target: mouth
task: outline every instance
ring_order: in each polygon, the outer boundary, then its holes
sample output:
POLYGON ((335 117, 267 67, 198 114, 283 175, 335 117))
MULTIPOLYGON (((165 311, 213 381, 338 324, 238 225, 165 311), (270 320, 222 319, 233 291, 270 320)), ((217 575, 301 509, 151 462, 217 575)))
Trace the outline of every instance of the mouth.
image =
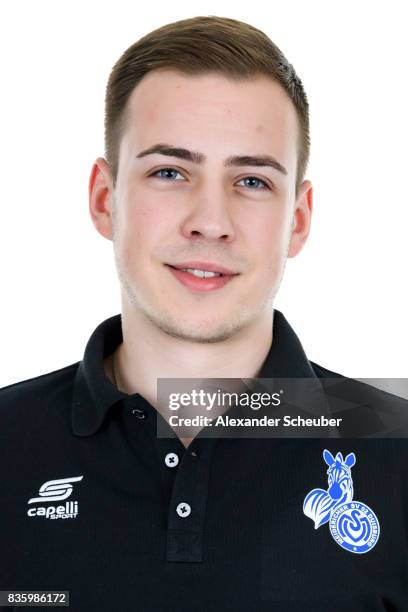
POLYGON ((204 268, 183 267, 176 267, 170 264, 164 264, 176 279, 187 288, 195 292, 202 292, 211 291, 222 288, 232 281, 240 273, 234 273, 229 271, 225 268, 218 266, 218 270, 208 270, 217 266, 210 264, 205 264, 204 268))

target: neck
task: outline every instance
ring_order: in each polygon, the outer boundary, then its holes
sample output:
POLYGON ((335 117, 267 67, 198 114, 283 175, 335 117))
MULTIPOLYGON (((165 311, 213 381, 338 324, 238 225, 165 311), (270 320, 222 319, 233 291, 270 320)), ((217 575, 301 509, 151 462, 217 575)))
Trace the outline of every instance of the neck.
POLYGON ((157 378, 255 378, 262 366, 272 345, 273 309, 260 319, 221 342, 207 343, 189 341, 169 335, 156 326, 141 313, 123 303, 122 308, 122 325, 123 341, 115 351, 114 362, 116 383, 113 372, 111 356, 105 360, 105 371, 115 385, 128 394, 140 393, 152 406, 157 406, 157 378))

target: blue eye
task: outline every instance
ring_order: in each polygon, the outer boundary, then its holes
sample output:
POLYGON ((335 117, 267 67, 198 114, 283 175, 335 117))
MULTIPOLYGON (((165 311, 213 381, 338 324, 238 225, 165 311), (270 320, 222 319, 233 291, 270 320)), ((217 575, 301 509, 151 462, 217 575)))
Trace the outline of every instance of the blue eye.
POLYGON ((169 179, 173 180, 173 177, 169 176, 160 176, 159 172, 160 173, 169 173, 173 172, 177 174, 180 174, 180 172, 173 168, 170 167, 166 168, 162 168, 151 174, 153 175, 150 176, 156 176, 159 178, 169 179))
POLYGON ((247 185, 249 184, 245 185, 249 187, 254 187, 257 189, 261 188, 256 186, 257 185, 261 184, 264 186, 260 189, 270 189, 268 185, 262 180, 256 177, 252 176, 248 176, 240 180, 239 182, 244 181, 255 181, 256 183, 256 185, 255 186, 252 182, 252 185, 247 185))
MULTIPOLYGON (((180 172, 176 169, 171 167, 164 167, 154 172, 149 176, 172 181, 181 179, 175 179, 175 175, 179 175, 182 176, 180 172)), ((249 184, 243 185, 249 188, 255 190, 263 190, 265 189, 270 190, 270 188, 265 181, 253 176, 247 176, 240 180, 238 184, 244 181, 251 181, 253 184, 249 184)))

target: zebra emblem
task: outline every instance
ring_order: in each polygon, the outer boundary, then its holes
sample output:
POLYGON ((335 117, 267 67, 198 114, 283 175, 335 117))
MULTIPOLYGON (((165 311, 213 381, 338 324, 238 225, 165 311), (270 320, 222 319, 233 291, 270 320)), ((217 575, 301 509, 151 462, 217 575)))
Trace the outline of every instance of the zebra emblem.
POLYGON ((327 490, 317 488, 310 491, 306 496, 303 503, 303 513, 313 520, 315 529, 328 522, 331 535, 342 548, 354 553, 366 553, 374 547, 378 540, 380 532, 379 522, 375 514, 370 507, 360 501, 353 501, 353 483, 351 475, 351 469, 356 463, 355 453, 350 453, 344 458, 340 451, 334 457, 326 448, 323 452, 323 459, 329 467, 327 471, 328 477, 328 486, 327 490))

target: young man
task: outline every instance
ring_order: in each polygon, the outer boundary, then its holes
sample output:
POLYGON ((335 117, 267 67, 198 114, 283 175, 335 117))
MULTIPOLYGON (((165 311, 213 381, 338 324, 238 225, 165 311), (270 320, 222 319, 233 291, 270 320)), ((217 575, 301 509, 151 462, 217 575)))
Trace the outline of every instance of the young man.
POLYGON ((83 361, 1 390, 2 470, 3 500, 0 527, 2 550, 0 589, 11 591, 68 591, 72 610, 213 610, 350 611, 408 610, 407 511, 407 450, 404 438, 382 439, 384 424, 378 415, 390 402, 388 394, 341 384, 342 377, 309 361, 294 330, 273 305, 287 258, 297 256, 308 238, 312 213, 312 184, 304 178, 309 152, 308 103, 300 80, 281 52, 262 32, 244 23, 220 17, 196 17, 158 28, 131 46, 116 63, 109 78, 106 100, 106 157, 95 160, 89 183, 90 215, 99 234, 112 241, 121 288, 122 312, 99 324, 87 343, 83 361), (208 437, 209 426, 177 435, 159 406, 157 379, 304 379, 321 384, 328 379, 332 406, 338 414, 370 412, 360 438, 346 439, 337 431, 336 439, 281 437, 208 437), (157 436, 157 421, 169 435, 157 436))

